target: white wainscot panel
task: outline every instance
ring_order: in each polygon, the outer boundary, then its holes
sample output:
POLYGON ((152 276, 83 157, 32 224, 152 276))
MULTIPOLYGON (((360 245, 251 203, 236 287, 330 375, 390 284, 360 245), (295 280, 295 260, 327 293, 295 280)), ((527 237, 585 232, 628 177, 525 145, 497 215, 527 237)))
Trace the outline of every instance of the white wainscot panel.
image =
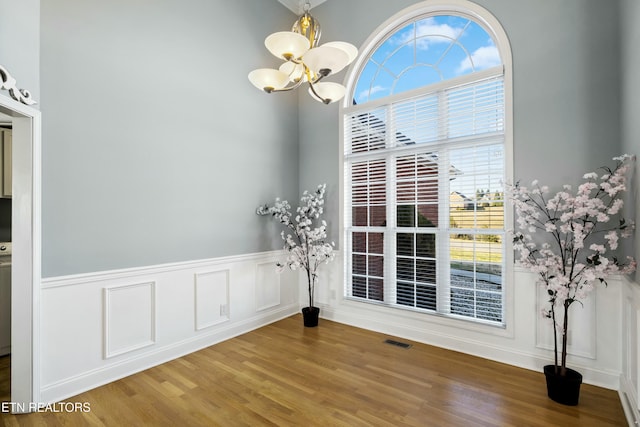
MULTIPOLYGON (((334 261, 328 263, 322 263, 319 267, 317 272, 318 276, 316 282, 314 300, 314 305, 319 306, 328 305, 344 294, 344 290, 342 286, 344 276, 343 265, 340 261, 342 258, 342 253, 336 250, 336 256, 334 261)), ((305 307, 309 305, 308 294, 308 283, 306 274, 300 274, 301 289, 300 290, 300 302, 301 306, 305 307)), ((322 310, 320 315, 323 316, 322 310)))
POLYGON ((92 286, 63 286, 44 289, 41 295, 41 319, 47 319, 42 322, 41 337, 41 382, 44 386, 61 382, 76 375, 80 372, 87 372, 104 363, 104 303, 103 286, 92 286))
POLYGON ((104 288, 104 307, 105 341, 104 345, 105 353, 105 359, 155 344, 155 321, 156 315, 155 282, 147 282, 138 284, 113 286, 104 288))
POLYGON ((267 263, 263 263, 256 266, 256 284, 255 289, 256 293, 255 297, 256 301, 256 311, 262 311, 280 305, 281 301, 281 276, 276 270, 275 264, 271 262, 267 263))
POLYGON ((638 331, 640 331, 640 284, 626 280, 624 284, 623 307, 623 341, 622 345, 623 367, 621 378, 621 385, 620 390, 621 400, 629 425, 640 425, 640 335, 638 331))
POLYGON ((47 320, 42 324, 41 345, 41 395, 44 403, 62 400, 100 385, 214 344, 291 315, 299 311, 296 276, 290 273, 277 278, 273 265, 283 254, 278 251, 159 265, 44 279, 41 297, 41 318, 47 320), (265 285, 259 297, 263 307, 280 300, 279 304, 256 312, 256 288, 265 285), (281 280, 277 287, 275 280, 281 280))
POLYGON ((225 322, 229 320, 229 270, 195 273, 195 326, 196 330, 201 330, 225 322))
MULTIPOLYGON (((569 330, 567 352, 569 355, 579 356, 591 359, 596 359, 597 322, 596 311, 596 292, 594 292, 583 302, 584 306, 577 302, 572 304, 569 309, 569 330)), ((553 324, 551 319, 544 318, 541 314, 536 317, 536 347, 553 351, 554 346, 553 339, 553 324)), ((537 312, 542 314, 542 309, 548 308, 548 296, 545 290, 539 285, 539 291, 537 295, 537 312)), ((560 326, 563 320, 564 307, 556 307, 556 320, 560 326)), ((558 352, 561 352, 562 340, 562 329, 559 325, 557 330, 558 338, 558 352)))

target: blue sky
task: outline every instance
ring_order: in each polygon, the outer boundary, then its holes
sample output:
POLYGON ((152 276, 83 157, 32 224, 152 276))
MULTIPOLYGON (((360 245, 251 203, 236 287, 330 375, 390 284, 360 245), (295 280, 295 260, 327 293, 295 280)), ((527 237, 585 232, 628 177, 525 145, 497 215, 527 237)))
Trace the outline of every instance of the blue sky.
POLYGON ((495 66, 501 63, 498 51, 492 39, 484 29, 474 22, 460 16, 434 16, 415 22, 399 30, 386 40, 373 54, 361 73, 355 91, 355 99, 358 104, 389 95, 495 66))

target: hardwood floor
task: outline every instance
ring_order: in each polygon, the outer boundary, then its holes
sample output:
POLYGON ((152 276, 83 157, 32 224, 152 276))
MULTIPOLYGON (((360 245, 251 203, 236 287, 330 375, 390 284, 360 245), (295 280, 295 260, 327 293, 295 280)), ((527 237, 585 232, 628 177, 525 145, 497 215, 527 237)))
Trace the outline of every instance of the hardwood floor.
POLYGON ((37 413, 25 415, 0 414, 4 426, 258 426, 267 425, 290 426, 625 426, 626 422, 617 392, 588 385, 582 386, 579 406, 573 407, 563 406, 548 399, 543 374, 397 338, 413 345, 407 350, 383 342, 388 336, 320 319, 318 328, 303 328, 301 316, 297 315, 224 342, 71 398, 65 402, 90 403, 90 412, 58 413, 37 413))
MULTIPOLYGON (((0 404, 3 402, 10 402, 10 356, 9 355, 0 357, 0 404)), ((2 408, 0 406, 0 420, 3 415, 1 411, 2 408)))

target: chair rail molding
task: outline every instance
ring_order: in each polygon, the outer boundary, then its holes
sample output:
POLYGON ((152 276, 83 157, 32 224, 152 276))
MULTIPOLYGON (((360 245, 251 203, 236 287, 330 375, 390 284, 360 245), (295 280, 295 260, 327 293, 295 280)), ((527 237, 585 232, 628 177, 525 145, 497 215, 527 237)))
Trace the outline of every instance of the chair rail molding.
POLYGON ((27 105, 32 105, 38 103, 32 99, 29 91, 25 89, 21 89, 16 86, 17 82, 4 67, 0 65, 0 89, 4 89, 7 90, 12 98, 17 101, 27 105))

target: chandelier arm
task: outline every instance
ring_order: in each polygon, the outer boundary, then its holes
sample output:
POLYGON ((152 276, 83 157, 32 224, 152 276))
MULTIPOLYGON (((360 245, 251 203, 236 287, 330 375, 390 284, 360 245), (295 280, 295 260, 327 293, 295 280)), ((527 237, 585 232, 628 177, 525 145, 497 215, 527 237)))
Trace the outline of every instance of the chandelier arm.
POLYGON ((274 89, 267 91, 268 93, 277 92, 284 92, 293 90, 298 88, 303 82, 303 81, 301 78, 299 81, 295 82, 295 84, 291 86, 289 86, 279 89, 274 89))
MULTIPOLYGON (((310 84, 314 84, 319 82, 320 81, 325 77, 328 75, 321 72, 319 72, 318 74, 317 72, 316 78, 313 80, 309 80, 310 84)), ((323 71, 322 69, 321 71, 323 71)))
MULTIPOLYGON (((326 105, 328 105, 330 102, 331 104, 331 99, 324 98, 319 95, 316 91, 314 87, 313 83, 309 82, 310 89, 315 96, 319 99, 326 105)), ((321 76, 314 82, 317 82, 323 78, 325 76, 321 76)))

